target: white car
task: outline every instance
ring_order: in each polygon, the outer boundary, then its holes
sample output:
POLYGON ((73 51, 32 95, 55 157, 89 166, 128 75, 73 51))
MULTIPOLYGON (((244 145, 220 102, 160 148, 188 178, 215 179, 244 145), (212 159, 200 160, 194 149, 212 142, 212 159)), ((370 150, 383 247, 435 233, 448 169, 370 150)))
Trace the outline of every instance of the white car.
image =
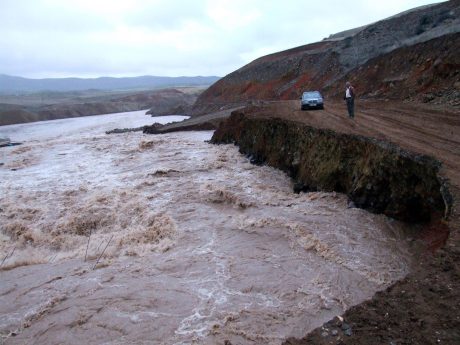
POLYGON ((301 101, 301 110, 310 109, 308 108, 324 109, 324 100, 320 92, 318 91, 307 91, 302 94, 301 101))

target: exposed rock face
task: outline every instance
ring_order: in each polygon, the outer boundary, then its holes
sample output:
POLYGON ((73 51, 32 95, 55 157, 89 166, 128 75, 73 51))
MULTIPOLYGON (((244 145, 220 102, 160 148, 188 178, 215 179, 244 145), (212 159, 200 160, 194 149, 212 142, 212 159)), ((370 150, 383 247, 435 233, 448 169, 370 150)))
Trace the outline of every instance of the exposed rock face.
MULTIPOLYGON (((262 57, 235 71, 216 82, 199 97, 194 107, 196 113, 204 113, 207 106, 241 103, 251 100, 285 100, 298 98, 302 91, 309 89, 331 91, 330 95, 335 96, 336 87, 342 89, 344 76, 357 74, 365 63, 371 59, 382 57, 382 62, 387 62, 393 69, 382 69, 382 79, 395 78, 393 94, 404 90, 405 85, 396 80, 412 73, 416 77, 420 72, 420 66, 414 57, 406 56, 411 50, 406 48, 418 45, 417 54, 423 53, 423 58, 436 61, 440 53, 445 56, 438 63, 438 67, 442 69, 441 73, 447 73, 446 81, 437 86, 436 69, 426 69, 423 78, 429 78, 434 73, 433 83, 429 87, 450 87, 457 81, 457 77, 449 75, 452 71, 459 70, 452 65, 459 49, 458 37, 460 30, 460 1, 449 1, 409 12, 354 30, 350 30, 337 37, 332 37, 319 42, 291 49, 262 57), (393 56, 398 60, 393 63, 384 55, 400 50, 400 57, 393 56), (433 50, 433 44, 429 44, 430 39, 439 42, 433 50), (454 55, 444 54, 445 49, 452 51, 454 55), (442 38, 450 34, 450 39, 442 38)), ((358 85, 357 91, 367 95, 376 91, 374 83, 358 85)), ((387 89, 382 88, 382 92, 374 96, 385 97, 387 89)), ((421 85, 426 88, 426 82, 420 81, 421 85)), ((404 99, 404 95, 400 95, 399 99, 404 99)), ((388 87, 392 81, 387 82, 388 87)))
POLYGON ((295 191, 323 190, 346 193, 358 207, 363 208, 375 213, 382 213, 394 218, 411 222, 422 222, 449 214, 451 201, 444 183, 438 176, 439 162, 427 156, 414 154, 403 150, 393 144, 359 136, 337 133, 329 130, 317 129, 299 123, 273 118, 259 118, 246 114, 244 110, 234 112, 227 121, 222 123, 213 136, 211 143, 234 143, 239 146, 241 152, 248 155, 252 162, 260 164, 264 163, 285 171, 295 180, 295 191))

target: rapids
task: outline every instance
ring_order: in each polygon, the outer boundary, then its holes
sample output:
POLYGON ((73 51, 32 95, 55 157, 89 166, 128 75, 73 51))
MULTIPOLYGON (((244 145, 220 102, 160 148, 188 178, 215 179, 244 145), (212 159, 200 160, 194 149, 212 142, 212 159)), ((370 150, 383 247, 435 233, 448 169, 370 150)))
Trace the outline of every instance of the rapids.
MULTIPOLYGON (((283 172, 264 166, 254 166, 232 145, 210 146, 211 131, 181 132, 153 136, 135 132, 112 135, 103 134, 109 129, 139 126, 153 122, 142 111, 0 127, 0 136, 24 142, 21 146, 0 148, 0 259, 4 261, 0 270, 0 333, 5 344, 223 344, 227 340, 233 344, 279 344, 288 336, 300 336, 406 275, 411 267, 411 242, 403 235, 407 230, 405 225, 385 217, 347 206, 347 196, 334 193, 293 193, 291 180, 283 172)), ((155 118, 156 122, 178 121, 184 117, 155 118)))

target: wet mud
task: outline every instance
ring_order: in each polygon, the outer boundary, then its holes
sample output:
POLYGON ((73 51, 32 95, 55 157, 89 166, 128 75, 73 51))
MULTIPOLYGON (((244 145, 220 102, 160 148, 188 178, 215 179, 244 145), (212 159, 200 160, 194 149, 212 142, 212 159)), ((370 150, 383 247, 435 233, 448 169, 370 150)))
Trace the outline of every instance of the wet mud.
POLYGON ((0 172, 2 180, 0 202, 0 260, 6 258, 0 269, 0 333, 5 344, 217 344, 280 344, 286 337, 299 337, 352 306, 362 302, 409 273, 416 245, 404 235, 410 230, 403 223, 356 208, 348 208, 348 198, 343 194, 317 192, 294 194, 292 181, 282 172, 266 166, 254 166, 232 145, 219 146, 207 144, 213 131, 181 132, 151 136, 136 132, 104 135, 109 128, 141 126, 141 122, 102 118, 74 119, 28 127, 9 127, 8 135, 24 142, 19 148, 2 148, 0 172))

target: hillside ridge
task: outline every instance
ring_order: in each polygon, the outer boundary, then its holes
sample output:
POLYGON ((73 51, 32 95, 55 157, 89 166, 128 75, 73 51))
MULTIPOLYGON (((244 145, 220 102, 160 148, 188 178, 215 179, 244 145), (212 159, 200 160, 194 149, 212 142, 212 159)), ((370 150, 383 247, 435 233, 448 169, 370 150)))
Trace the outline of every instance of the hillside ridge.
POLYGON ((119 90, 163 88, 168 87, 193 86, 210 85, 220 78, 216 76, 194 76, 190 77, 186 76, 175 77, 153 76, 125 77, 71 78, 54 78, 34 79, 0 74, 0 93, 27 93, 45 91, 57 91, 61 92, 91 90, 119 90))
MULTIPOLYGON (((360 68, 373 59, 386 58, 388 54, 396 55, 403 49, 403 54, 407 54, 407 47, 419 46, 419 50, 434 63, 437 59, 437 54, 447 49, 452 52, 460 50, 458 38, 460 34, 460 0, 446 2, 403 13, 371 24, 342 39, 323 40, 261 57, 222 78, 215 83, 198 98, 194 108, 195 115, 203 114, 223 107, 227 104, 245 103, 256 100, 280 100, 297 99, 304 90, 312 89, 321 90, 329 97, 338 98, 337 87, 343 88, 344 78, 352 73, 360 76, 360 68), (438 41, 443 43, 438 46, 439 52, 428 49, 438 41)), ((457 54, 447 54, 441 63, 445 69, 443 87, 453 87, 458 80, 459 65, 457 54)), ((385 92, 373 96, 371 86, 362 89, 359 84, 357 90, 364 96, 386 98, 385 92)), ((404 101, 409 95, 399 98, 404 101)), ((456 94, 454 104, 460 96, 456 94)), ((411 62, 406 62, 411 69, 411 62)), ((414 71, 418 66, 413 64, 414 71)), ((375 62, 378 64, 386 60, 375 62)), ((433 87, 437 87, 436 80, 433 87)), ((393 71, 396 75, 399 71, 393 71)))

